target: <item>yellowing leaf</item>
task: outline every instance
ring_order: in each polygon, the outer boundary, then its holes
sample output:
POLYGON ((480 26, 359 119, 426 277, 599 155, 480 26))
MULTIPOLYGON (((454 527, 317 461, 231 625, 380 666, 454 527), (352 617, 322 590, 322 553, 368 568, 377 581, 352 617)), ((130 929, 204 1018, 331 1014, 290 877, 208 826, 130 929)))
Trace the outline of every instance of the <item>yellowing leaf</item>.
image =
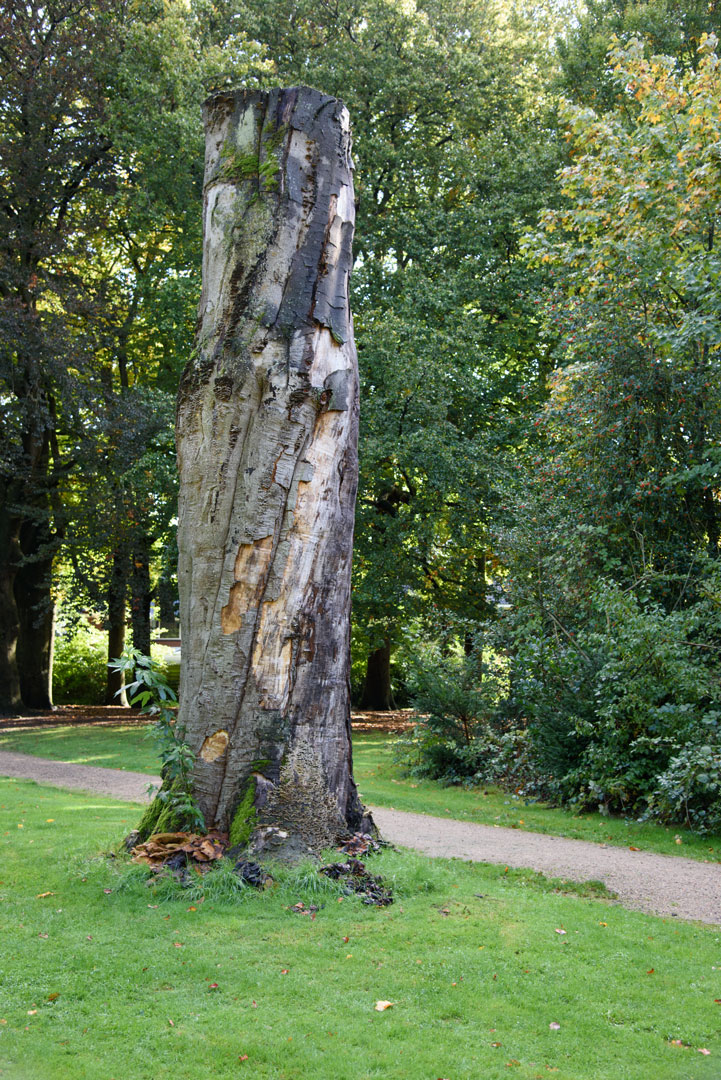
POLYGON ((379 1000, 374 1004, 375 1011, 381 1012, 386 1010, 392 1007, 393 1003, 391 1001, 383 1000, 379 1000))
POLYGON ((40 894, 37 894, 36 898, 44 898, 49 897, 55 895, 55 893, 50 891, 46 892, 44 892, 40 894))

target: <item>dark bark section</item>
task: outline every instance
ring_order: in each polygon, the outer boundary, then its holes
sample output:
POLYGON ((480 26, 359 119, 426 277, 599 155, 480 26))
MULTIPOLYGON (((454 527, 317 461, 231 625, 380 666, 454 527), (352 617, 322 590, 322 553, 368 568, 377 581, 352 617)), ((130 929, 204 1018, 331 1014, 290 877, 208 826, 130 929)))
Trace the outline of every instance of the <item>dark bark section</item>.
POLYGON ((379 711, 390 711, 396 709, 392 690, 390 664, 391 658, 391 648, 390 641, 387 637, 381 646, 370 653, 368 657, 363 691, 360 709, 379 711))
MULTIPOLYGON (((122 541, 116 548, 113 554, 113 564, 108 587, 107 598, 108 662, 120 657, 125 647, 127 608, 127 598, 129 574, 129 559, 126 545, 122 541)), ((127 705, 127 699, 124 688, 125 684, 124 674, 116 671, 108 667, 105 704, 127 705)))
POLYGON ((17 648, 19 632, 19 618, 14 593, 14 585, 15 573, 13 565, 12 546, 9 523, 4 524, 0 523, 0 715, 11 715, 21 708, 20 683, 17 661, 17 648))
POLYGON ((350 571, 357 472, 358 377, 348 296, 354 209, 347 112, 339 102, 305 87, 285 91, 222 93, 206 102, 205 236, 202 295, 196 353, 183 375, 178 404, 178 454, 181 480, 178 535, 183 669, 179 718, 197 755, 193 789, 209 825, 227 829, 248 804, 249 784, 259 796, 255 806, 261 820, 283 825, 315 847, 323 836, 360 828, 364 814, 352 777, 350 734, 349 637, 350 571))
POLYGON ((27 545, 29 549, 15 576, 14 589, 19 619, 17 660, 22 700, 26 707, 40 709, 52 708, 52 674, 55 616, 55 605, 51 593, 53 558, 51 553, 53 546, 51 536, 37 536, 48 531, 32 522, 25 522, 21 531, 21 550, 27 545))
POLYGON ((152 593, 150 575, 150 554, 151 542, 149 537, 144 534, 137 539, 134 548, 130 581, 131 593, 131 619, 133 647, 147 656, 150 655, 151 638, 150 614, 152 593))

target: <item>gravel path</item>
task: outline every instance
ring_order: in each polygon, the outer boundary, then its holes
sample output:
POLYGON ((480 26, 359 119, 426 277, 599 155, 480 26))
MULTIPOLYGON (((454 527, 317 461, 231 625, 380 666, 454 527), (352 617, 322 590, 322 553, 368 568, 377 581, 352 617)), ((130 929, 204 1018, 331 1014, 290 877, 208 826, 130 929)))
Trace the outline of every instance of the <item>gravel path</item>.
MULTIPOLYGON (((578 881, 599 880, 616 893, 625 907, 657 914, 721 925, 721 865, 701 862, 682 857, 660 855, 507 828, 487 826, 382 808, 372 808, 373 815, 384 837, 395 844, 435 856, 501 864, 516 868, 531 868, 545 874, 578 881)), ((75 788, 135 802, 146 802, 148 783, 159 783, 159 778, 140 773, 64 763, 19 753, 0 751, 0 775, 34 780, 67 788, 75 788)))

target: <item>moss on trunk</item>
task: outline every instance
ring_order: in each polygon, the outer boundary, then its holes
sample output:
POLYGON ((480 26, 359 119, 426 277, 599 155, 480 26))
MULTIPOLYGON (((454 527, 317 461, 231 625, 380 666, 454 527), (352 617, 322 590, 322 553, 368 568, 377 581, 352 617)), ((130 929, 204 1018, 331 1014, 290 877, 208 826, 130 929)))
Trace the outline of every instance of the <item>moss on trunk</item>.
POLYGON ((257 823, 257 812, 255 806, 256 784, 255 778, 251 777, 247 782, 237 808, 232 819, 229 834, 229 843, 231 847, 247 845, 250 837, 257 823))

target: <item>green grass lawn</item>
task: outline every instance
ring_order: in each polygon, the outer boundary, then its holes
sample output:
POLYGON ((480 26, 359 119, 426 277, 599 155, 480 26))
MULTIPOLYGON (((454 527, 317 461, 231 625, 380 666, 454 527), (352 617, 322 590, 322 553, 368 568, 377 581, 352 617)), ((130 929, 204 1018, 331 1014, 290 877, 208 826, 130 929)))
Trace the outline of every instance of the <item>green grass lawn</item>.
POLYGON ((717 929, 657 919, 594 899, 553 892, 553 884, 536 874, 504 874, 502 868, 384 852, 369 867, 395 883, 396 903, 385 909, 364 907, 357 899, 339 898, 332 886, 316 893, 297 876, 235 905, 214 899, 211 883, 169 902, 142 883, 143 871, 99 856, 135 823, 141 808, 100 797, 3 779, 0 789, 3 816, 0 903, 1 1000, 0 1011, 0 1075, 16 1080, 192 1080, 249 1076, 279 1080, 493 1080, 513 1076, 527 1080, 715 1080, 720 1074, 721 1036, 721 935, 717 929), (320 905, 315 920, 289 910, 298 901, 320 905), (377 1000, 393 1001, 393 1008, 377 1013, 377 1000))
MULTIPOLYGON (((605 843, 639 847, 644 850, 714 861, 721 861, 721 836, 699 837, 679 827, 669 828, 590 813, 578 815, 569 811, 533 803, 493 787, 471 789, 443 787, 430 781, 413 781, 405 778, 393 761, 394 736, 357 732, 354 736, 354 761, 356 778, 364 800, 370 804, 493 825, 498 825, 605 843)), ((137 726, 100 727, 88 725, 0 733, 0 749, 13 750, 65 761, 153 773, 160 769, 154 741, 145 735, 145 729, 137 726)))

